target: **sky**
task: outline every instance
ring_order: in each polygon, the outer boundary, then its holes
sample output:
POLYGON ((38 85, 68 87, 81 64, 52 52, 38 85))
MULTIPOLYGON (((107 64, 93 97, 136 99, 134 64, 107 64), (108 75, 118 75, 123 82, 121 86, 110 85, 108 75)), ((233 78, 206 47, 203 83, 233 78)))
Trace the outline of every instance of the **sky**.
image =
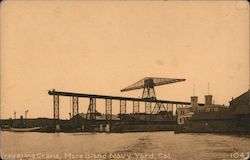
MULTIPOLYGON (((195 95, 199 97, 199 102, 203 103, 205 94, 212 94, 214 103, 228 105, 230 100, 248 90, 249 86, 249 7, 247 2, 240 1, 119 1, 11 1, 1 2, 1 118, 14 118, 13 112, 17 111, 17 117, 24 115, 25 110, 29 109, 28 118, 43 117, 53 118, 53 105, 52 97, 48 95, 48 90, 53 89, 60 91, 67 91, 83 93, 135 97, 141 97, 142 90, 138 90, 126 92, 120 92, 121 89, 145 77, 182 78, 186 78, 184 82, 155 87, 158 99, 167 100, 190 101, 190 96, 195 95)), ((60 103, 60 117, 67 118, 70 110, 70 99, 62 96, 60 103)), ((80 99, 80 112, 87 112, 88 99, 80 99)), ((100 99, 97 103, 97 110, 104 113, 104 105, 100 99)), ((117 114, 119 110, 118 103, 114 102, 113 111, 117 114)))

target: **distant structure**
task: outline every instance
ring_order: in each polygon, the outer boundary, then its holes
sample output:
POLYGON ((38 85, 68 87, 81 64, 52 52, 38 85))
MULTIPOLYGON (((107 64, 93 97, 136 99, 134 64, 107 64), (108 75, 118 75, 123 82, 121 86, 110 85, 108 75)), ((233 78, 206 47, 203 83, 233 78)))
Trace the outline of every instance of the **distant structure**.
POLYGON ((30 110, 26 110, 25 113, 25 119, 27 119, 27 115, 29 111, 30 110))
POLYGON ((149 99, 155 99, 156 101, 156 96, 155 92, 154 87, 157 86, 168 84, 184 81, 186 80, 184 79, 166 78, 150 77, 146 77, 127 87, 121 90, 121 92, 130 91, 132 90, 143 89, 142 98, 149 99))
POLYGON ((16 119, 16 111, 14 111, 14 119, 16 119))

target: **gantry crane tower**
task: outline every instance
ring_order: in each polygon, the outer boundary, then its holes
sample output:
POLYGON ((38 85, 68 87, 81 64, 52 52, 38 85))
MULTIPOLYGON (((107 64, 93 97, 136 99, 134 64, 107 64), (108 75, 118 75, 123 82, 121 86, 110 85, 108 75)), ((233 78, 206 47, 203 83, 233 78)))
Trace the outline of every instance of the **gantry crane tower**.
POLYGON ((149 77, 147 77, 140 80, 133 84, 121 90, 121 92, 130 91, 132 90, 143 89, 142 98, 145 98, 156 99, 156 95, 155 92, 154 87, 157 86, 168 84, 184 81, 185 81, 185 79, 181 79, 167 78, 149 77))
MULTIPOLYGON (((156 100, 156 95, 154 87, 157 86, 174 83, 185 81, 185 79, 168 78, 150 77, 146 77, 129 86, 125 88, 121 89, 121 92, 130 91, 132 90, 143 89, 142 98, 145 99, 152 99, 156 100)), ((151 109, 151 105, 150 108, 150 113, 155 112, 156 110, 157 114, 160 110, 162 106, 162 104, 156 104, 152 112, 151 109)))

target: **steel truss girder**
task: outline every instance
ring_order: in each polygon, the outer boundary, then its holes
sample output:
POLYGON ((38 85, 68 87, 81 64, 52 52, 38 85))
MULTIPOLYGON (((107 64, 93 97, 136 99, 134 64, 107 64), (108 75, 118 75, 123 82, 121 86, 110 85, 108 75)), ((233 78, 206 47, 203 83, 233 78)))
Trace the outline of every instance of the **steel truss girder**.
MULTIPOLYGON (((100 95, 86 94, 80 93, 64 92, 59 91, 51 90, 47 93, 50 95, 54 95, 67 96, 73 97, 71 96, 76 96, 80 98, 86 97, 87 98, 93 98, 104 99, 121 100, 121 99, 129 101, 133 101, 148 102, 154 102, 163 103, 180 104, 184 104, 188 105, 192 104, 189 102, 173 101, 162 100, 158 100, 142 98, 138 98, 124 97, 112 96, 104 95, 100 95)), ((200 103, 197 105, 204 106, 204 104, 200 103)))
POLYGON ((150 116, 150 120, 155 120, 156 116, 160 115, 161 116, 164 118, 167 118, 165 117, 170 115, 169 114, 164 104, 165 103, 155 103, 155 105, 152 112, 152 115, 156 115, 151 117, 150 116), (162 111, 163 111, 163 113, 159 113, 162 111))
POLYGON ((164 104, 162 103, 155 103, 155 105, 152 111, 152 114, 157 114, 161 111, 167 111, 164 104))
POLYGON ((176 104, 176 109, 181 108, 183 108, 183 104, 176 104))
POLYGON ((168 111, 173 111, 173 104, 170 103, 166 103, 167 112, 168 111))

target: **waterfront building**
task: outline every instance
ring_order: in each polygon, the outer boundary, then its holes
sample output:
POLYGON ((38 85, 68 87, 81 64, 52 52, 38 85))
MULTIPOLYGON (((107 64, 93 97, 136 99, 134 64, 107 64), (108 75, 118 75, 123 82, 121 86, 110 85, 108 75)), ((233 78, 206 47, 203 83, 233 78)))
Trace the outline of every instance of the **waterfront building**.
POLYGON ((203 106, 197 106, 196 108, 196 112, 215 112, 227 110, 229 109, 229 107, 224 105, 215 104, 211 103, 213 102, 212 95, 205 95, 205 105, 203 106))
POLYGON ((187 124, 189 119, 193 116, 194 112, 192 111, 192 107, 185 107, 181 108, 178 108, 177 111, 177 115, 178 119, 177 117, 178 123, 177 121, 178 125, 180 125, 187 124))
POLYGON ((248 91, 244 93, 236 98, 234 99, 233 97, 232 100, 228 103, 230 103, 230 110, 236 114, 240 115, 249 114, 250 114, 250 90, 248 90, 248 91))
POLYGON ((196 113, 197 112, 216 112, 220 111, 227 110, 230 108, 228 106, 216 104, 212 104, 212 105, 205 106, 201 106, 197 107, 196 113))
MULTIPOLYGON (((202 112, 195 112, 195 113, 189 120, 188 126, 182 131, 187 132, 208 132, 212 133, 217 132, 222 133, 220 132, 227 133, 250 133, 250 92, 248 89, 248 91, 244 93, 236 98, 231 100, 230 102, 230 106, 228 107, 224 107, 227 109, 222 109, 223 106, 217 106, 217 108, 221 110, 216 111, 202 112)), ((205 108, 209 106, 211 105, 206 105, 208 106, 204 106, 205 108)), ((216 108, 216 104, 212 107, 216 108)))
POLYGON ((185 107, 183 107, 177 108, 177 121, 178 125, 182 125, 187 124, 189 120, 193 115, 196 110, 196 109, 198 106, 198 97, 196 96, 192 96, 191 99, 191 106, 185 107))
POLYGON ((224 105, 214 104, 212 103, 213 99, 212 100, 212 95, 205 95, 205 104, 203 105, 198 105, 198 97, 196 96, 192 96, 191 99, 191 106, 185 107, 183 107, 177 108, 177 120, 179 125, 188 124, 189 120, 195 113, 200 112, 215 112, 224 111, 229 109, 229 107, 224 105))

